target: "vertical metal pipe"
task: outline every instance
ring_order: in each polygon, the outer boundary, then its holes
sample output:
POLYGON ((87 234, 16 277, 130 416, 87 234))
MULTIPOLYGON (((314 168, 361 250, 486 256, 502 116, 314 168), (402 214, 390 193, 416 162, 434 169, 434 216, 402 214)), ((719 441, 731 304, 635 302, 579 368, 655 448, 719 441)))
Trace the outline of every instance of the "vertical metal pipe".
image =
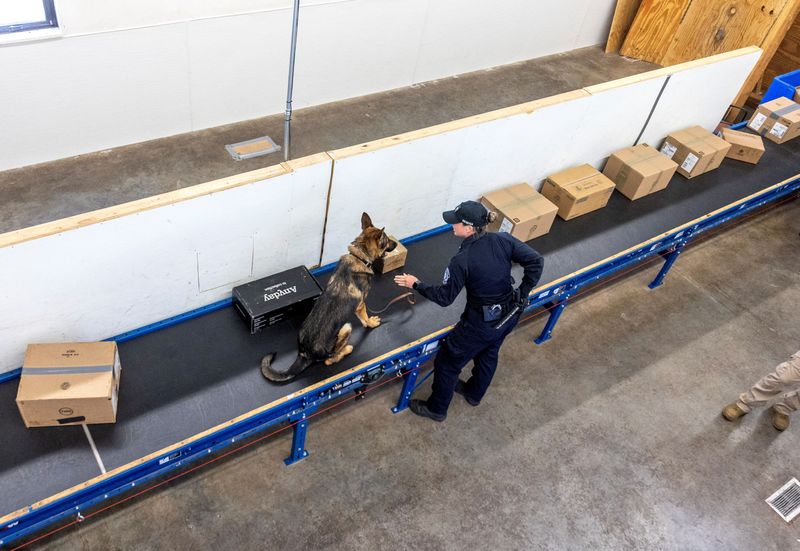
POLYGON ((288 161, 290 154, 290 130, 292 110, 292 99, 296 49, 299 14, 300 4, 300 0, 294 0, 293 11, 291 41, 287 96, 284 126, 284 160, 288 161))

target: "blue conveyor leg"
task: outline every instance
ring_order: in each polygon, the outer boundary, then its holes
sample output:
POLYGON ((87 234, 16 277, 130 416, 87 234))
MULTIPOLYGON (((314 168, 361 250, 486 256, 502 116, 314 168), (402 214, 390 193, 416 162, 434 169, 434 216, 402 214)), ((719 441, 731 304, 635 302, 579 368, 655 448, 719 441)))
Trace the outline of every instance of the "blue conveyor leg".
POLYGON ((683 245, 679 245, 665 256, 665 261, 661 269, 654 280, 647 286, 651 289, 654 289, 662 285, 666 275, 683 249, 683 245))
POLYGON ((392 413, 398 413, 406 409, 415 388, 419 372, 419 366, 407 374, 396 406, 392 408, 392 413))
POLYGON ((305 441, 308 425, 308 415, 313 411, 306 411, 291 421, 295 422, 293 428, 292 449, 290 455, 283 460, 287 466, 295 463, 307 457, 309 453, 305 448, 305 441))
POLYGON ((552 332, 561 315, 567 304, 569 296, 567 294, 551 311, 547 322, 540 335, 533 341, 539 346, 551 338, 552 332))

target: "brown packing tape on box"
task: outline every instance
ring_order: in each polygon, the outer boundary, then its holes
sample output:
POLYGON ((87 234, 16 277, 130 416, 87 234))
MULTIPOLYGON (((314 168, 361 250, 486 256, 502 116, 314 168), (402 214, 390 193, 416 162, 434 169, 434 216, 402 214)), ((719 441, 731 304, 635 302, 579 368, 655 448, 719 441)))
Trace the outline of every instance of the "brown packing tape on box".
POLYGON ((771 119, 773 121, 772 125, 763 125, 762 123, 759 133, 761 136, 765 136, 773 127, 775 121, 779 121, 780 119, 785 117, 795 111, 800 110, 800 104, 795 104, 786 106, 775 111, 771 111, 767 117, 767 119, 771 119))
POLYGON ((520 240, 527 241, 548 233, 556 216, 557 208, 540 193, 527 183, 519 183, 514 185, 487 193, 481 197, 480 201, 488 209, 498 212, 498 218, 488 226, 488 230, 496 232, 500 231, 509 233, 520 240))
POLYGON ((605 206, 615 188, 614 182, 590 165, 584 164, 550 175, 545 181, 542 188, 542 194, 559 207, 558 216, 565 220, 569 220, 605 206))

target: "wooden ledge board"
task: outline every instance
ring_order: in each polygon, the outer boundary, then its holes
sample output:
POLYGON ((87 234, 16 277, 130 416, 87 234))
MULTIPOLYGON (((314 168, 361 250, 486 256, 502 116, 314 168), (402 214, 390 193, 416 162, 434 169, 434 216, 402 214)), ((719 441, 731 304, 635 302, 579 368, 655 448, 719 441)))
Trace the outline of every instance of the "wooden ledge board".
POLYGON ((362 154, 436 135, 445 133, 488 122, 505 118, 520 114, 528 114, 551 105, 570 101, 588 96, 589 94, 583 90, 576 90, 504 108, 409 132, 328 152, 335 161, 362 154))
POLYGON ((8 247, 29 241, 126 216, 137 213, 219 192, 287 174, 297 169, 318 163, 330 161, 330 157, 325 152, 291 161, 184 188, 178 190, 69 217, 5 233, 0 235, 0 248, 8 247))

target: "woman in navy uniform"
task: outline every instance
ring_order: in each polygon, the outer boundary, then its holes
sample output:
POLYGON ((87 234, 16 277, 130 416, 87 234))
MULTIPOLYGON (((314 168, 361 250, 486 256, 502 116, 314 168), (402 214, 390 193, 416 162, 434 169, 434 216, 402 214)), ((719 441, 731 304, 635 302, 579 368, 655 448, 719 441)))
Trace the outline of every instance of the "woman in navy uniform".
POLYGON ((444 222, 452 225, 455 236, 464 238, 457 254, 451 259, 440 285, 430 285, 409 274, 396 275, 394 280, 398 285, 415 289, 424 297, 444 307, 450 305, 465 286, 467 291, 467 305, 458 323, 445 340, 434 361, 434 377, 431 396, 426 400, 410 400, 409 407, 414 413, 438 421, 444 421, 454 392, 461 394, 470 405, 477 406, 488 389, 496 369, 499 350, 504 340, 514 327, 527 303, 527 296, 539 281, 543 268, 543 258, 538 252, 508 233, 490 233, 485 231, 485 226, 495 220, 497 215, 476 201, 465 201, 452 210, 443 213, 444 222), (520 287, 514 290, 511 274, 512 261, 518 263, 525 269, 520 287), (472 375, 465 383, 459 379, 460 372, 470 360, 474 360, 472 375))

